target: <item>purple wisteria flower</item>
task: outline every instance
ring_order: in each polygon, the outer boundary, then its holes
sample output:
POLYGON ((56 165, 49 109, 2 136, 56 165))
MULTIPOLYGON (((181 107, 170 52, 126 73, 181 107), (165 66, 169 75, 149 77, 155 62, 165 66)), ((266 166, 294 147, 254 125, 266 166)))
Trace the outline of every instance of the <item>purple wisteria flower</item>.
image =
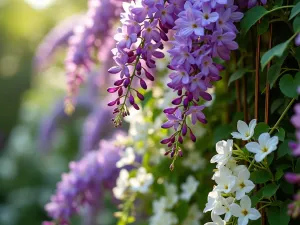
MULTIPOLYGON (((72 216, 78 213, 81 208, 85 206, 92 206, 98 204, 98 200, 103 192, 103 187, 110 191, 115 183, 119 170, 116 166, 116 162, 120 159, 120 152, 122 149, 114 145, 114 139, 107 141, 101 141, 99 145, 99 150, 92 151, 90 152, 80 160, 69 164, 70 172, 63 174, 62 179, 57 185, 56 193, 51 198, 51 202, 46 205, 45 208, 49 215, 55 222, 54 224, 64 225, 68 225, 72 216)), ((50 222, 44 222, 44 224, 53 224, 50 222)))
MULTIPOLYGON (((293 115, 291 119, 291 123, 293 124, 296 129, 296 134, 297 142, 290 142, 289 145, 293 152, 293 155, 300 157, 300 103, 296 104, 294 108, 295 114, 293 115)), ((298 188, 298 192, 294 195, 294 201, 288 205, 288 214, 295 218, 300 216, 300 191, 298 188)), ((286 173, 285 175, 285 179, 290 183, 295 185, 300 186, 300 174, 290 173, 286 173)), ((299 87, 298 89, 298 94, 299 92, 299 87)))
POLYGON ((261 1, 255 0, 248 0, 248 8, 251 8, 255 6, 255 4, 256 6, 258 2, 262 2, 260 3, 264 5, 267 3, 267 0, 259 0, 261 1))
POLYGON ((167 86, 178 92, 178 96, 171 102, 176 108, 169 108, 164 111, 168 119, 168 121, 162 125, 162 128, 170 128, 176 125, 176 132, 169 137, 160 142, 166 144, 172 149, 166 153, 172 152, 171 157, 176 157, 179 151, 178 144, 183 142, 183 138, 189 131, 191 140, 196 140, 191 128, 186 124, 186 118, 191 117, 193 126, 199 121, 202 123, 207 123, 205 115, 202 111, 205 107, 199 103, 201 99, 209 101, 213 98, 206 90, 213 87, 212 83, 221 79, 220 72, 224 66, 217 64, 215 58, 219 58, 225 60, 229 60, 231 51, 238 49, 238 44, 234 41, 238 32, 236 28, 235 23, 240 21, 244 17, 242 13, 238 11, 238 6, 234 4, 234 0, 203 0, 199 1, 193 0, 186 0, 183 10, 178 13, 175 22, 175 26, 172 28, 175 32, 174 40, 170 41, 172 47, 168 52, 172 58, 169 67, 173 72, 169 76, 171 80, 167 86), (174 113, 179 111, 181 109, 180 121, 174 113))

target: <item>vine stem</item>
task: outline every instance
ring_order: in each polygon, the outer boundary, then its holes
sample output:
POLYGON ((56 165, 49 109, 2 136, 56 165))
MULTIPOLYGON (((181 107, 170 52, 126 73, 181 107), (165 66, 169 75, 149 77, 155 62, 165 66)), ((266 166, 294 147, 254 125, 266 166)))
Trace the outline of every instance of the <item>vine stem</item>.
POLYGON ((288 105, 284 111, 281 115, 277 122, 276 123, 270 131, 269 134, 272 134, 276 129, 284 117, 287 113, 291 106, 292 106, 296 99, 294 98, 293 98, 288 105))
MULTIPOLYGON (((270 94, 270 84, 268 80, 268 73, 271 65, 271 61, 270 61, 267 66, 267 73, 266 84, 266 88, 265 105, 265 123, 268 124, 269 122, 269 110, 270 94)), ((269 44, 268 48, 271 49, 272 47, 272 40, 273 26, 274 25, 270 24, 270 31, 269 44)))

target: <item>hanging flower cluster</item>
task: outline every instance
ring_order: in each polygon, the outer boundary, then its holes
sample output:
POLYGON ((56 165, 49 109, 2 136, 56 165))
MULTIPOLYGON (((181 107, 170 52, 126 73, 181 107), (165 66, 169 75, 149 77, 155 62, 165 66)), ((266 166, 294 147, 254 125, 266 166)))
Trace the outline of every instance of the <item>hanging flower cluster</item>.
POLYGON ((128 103, 133 106, 136 110, 140 110, 136 101, 136 97, 142 101, 144 100, 144 96, 137 90, 133 86, 134 77, 139 80, 139 86, 144 89, 147 89, 146 79, 154 82, 154 77, 149 70, 155 68, 155 58, 163 58, 164 54, 160 51, 163 47, 162 41, 168 41, 167 33, 169 27, 172 27, 177 14, 182 8, 182 4, 177 1, 157 1, 139 0, 123 4, 125 12, 121 14, 121 19, 122 27, 118 28, 118 32, 115 36, 118 45, 113 50, 114 58, 117 65, 108 70, 112 74, 119 74, 120 78, 114 83, 114 87, 108 88, 108 93, 117 93, 118 97, 107 105, 112 106, 118 105, 114 110, 115 118, 113 119, 115 126, 121 125, 123 117, 129 115, 128 103))
POLYGON ((120 6, 120 2, 116 1, 108 0, 89 0, 88 5, 88 11, 85 17, 84 24, 79 25, 74 28, 74 34, 69 41, 69 47, 67 55, 65 64, 67 76, 67 88, 68 96, 65 102, 66 112, 71 113, 74 109, 74 101, 73 96, 78 94, 79 87, 85 79, 85 75, 89 72, 94 61, 92 57, 92 53, 93 47, 100 47, 100 39, 104 40, 104 36, 110 34, 107 32, 116 18, 116 12, 120 6))
MULTIPOLYGON (((259 137, 257 142, 248 142, 245 146, 248 151, 255 154, 251 163, 248 154, 245 158, 245 154, 236 144, 237 150, 233 150, 233 140, 221 141, 216 144, 216 150, 218 154, 212 157, 211 163, 217 163, 216 170, 212 178, 217 184, 208 196, 208 202, 204 211, 205 212, 211 211, 212 215, 211 216, 214 223, 219 224, 226 224, 233 216, 238 218, 238 225, 247 225, 249 220, 257 220, 261 216, 257 209, 251 207, 251 201, 249 196, 256 185, 250 180, 250 168, 253 166, 261 167, 261 163, 269 154, 277 149, 278 141, 278 136, 270 137, 270 133, 262 133, 259 137), (240 161, 245 161, 249 161, 250 165, 248 168, 244 165, 236 164, 240 161), (219 216, 226 214, 223 219, 219 216)), ((253 139, 254 131, 256 124, 256 120, 252 120, 249 125, 242 121, 238 121, 237 127, 238 131, 231 134, 234 138, 248 141, 253 139)))
MULTIPOLYGON (((290 142, 290 147, 292 150, 294 155, 299 157, 300 155, 300 146, 299 142, 300 136, 299 137, 300 127, 300 104, 296 104, 294 108, 295 113, 296 114, 292 116, 291 121, 291 122, 297 130, 296 132, 297 142, 290 142)), ((300 213, 300 190, 298 190, 294 197, 294 201, 293 202, 289 204, 289 213, 293 218, 299 217, 300 213)), ((289 183, 297 185, 300 185, 300 174, 290 173, 285 173, 285 178, 289 183)))
POLYGON ((184 5, 184 10, 178 14, 178 18, 175 22, 175 27, 176 33, 172 44, 172 48, 169 52, 171 56, 170 69, 175 70, 170 75, 171 81, 167 86, 178 92, 179 97, 175 98, 171 103, 177 107, 169 108, 163 110, 169 120, 161 126, 165 129, 174 128, 175 132, 168 138, 161 141, 162 144, 167 144, 171 149, 168 153, 174 158, 182 153, 177 143, 183 143, 183 136, 189 135, 192 142, 197 140, 192 130, 187 124, 187 117, 191 116, 193 126, 199 121, 206 124, 206 117, 202 111, 205 107, 201 100, 210 101, 213 97, 206 91, 212 87, 212 82, 220 80, 220 72, 223 68, 221 65, 216 63, 214 59, 230 60, 230 51, 238 49, 238 45, 235 41, 237 30, 234 23, 240 21, 243 16, 242 12, 237 12, 238 8, 232 0, 220 0, 218 1, 186 1, 184 5))
POLYGON ((78 213, 80 208, 87 205, 92 206, 97 206, 99 198, 100 198, 103 191, 103 187, 110 189, 115 185, 116 175, 119 169, 115 167, 116 162, 120 159, 120 154, 121 148, 115 146, 113 141, 100 141, 99 150, 90 152, 80 160, 76 162, 71 162, 69 166, 70 168, 70 172, 62 175, 62 181, 58 183, 56 193, 51 198, 51 202, 46 205, 45 208, 49 215, 54 221, 53 223, 47 222, 51 224, 61 224, 65 225, 69 224, 70 219, 74 214, 78 213))

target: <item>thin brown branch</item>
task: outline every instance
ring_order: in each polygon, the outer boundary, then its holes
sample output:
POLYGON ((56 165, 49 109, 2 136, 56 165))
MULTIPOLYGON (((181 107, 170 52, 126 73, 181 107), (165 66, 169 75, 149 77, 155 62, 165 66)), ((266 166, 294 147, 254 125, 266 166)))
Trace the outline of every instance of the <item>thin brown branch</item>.
POLYGON ((260 51, 261 37, 259 34, 257 37, 257 45, 256 50, 255 65, 256 69, 255 70, 255 98, 254 116, 258 121, 259 105, 259 95, 260 93, 259 88, 260 72, 260 51))
MULTIPOLYGON (((266 88, 265 105, 265 123, 268 124, 269 122, 269 115, 270 99, 270 85, 268 79, 268 72, 270 68, 271 64, 271 61, 270 61, 267 66, 267 71, 266 88)), ((272 47, 272 39, 273 27, 271 23, 270 25, 270 29, 269 44, 268 48, 271 49, 272 47)))

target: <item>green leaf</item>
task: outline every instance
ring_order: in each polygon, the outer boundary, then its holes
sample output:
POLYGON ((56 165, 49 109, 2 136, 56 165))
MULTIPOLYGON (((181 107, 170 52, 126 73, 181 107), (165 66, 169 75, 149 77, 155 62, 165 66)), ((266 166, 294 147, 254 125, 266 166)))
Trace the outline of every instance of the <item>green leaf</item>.
POLYGON ((277 170, 275 174, 275 180, 277 181, 281 179, 284 174, 283 170, 277 170))
POLYGON ((263 196, 267 198, 269 198, 275 195, 279 187, 279 185, 271 184, 269 184, 263 188, 263 196))
POLYGON ((295 33, 299 33, 300 31, 300 16, 298 16, 294 19, 293 24, 293 29, 295 33))
POLYGON ((243 77, 247 72, 249 70, 245 69, 240 69, 238 70, 231 75, 229 80, 228 82, 228 86, 234 81, 239 79, 243 77))
POLYGON ((284 99, 280 98, 275 100, 274 101, 271 106, 271 114, 272 114, 284 103, 284 99))
POLYGON ((294 6, 291 11, 291 13, 289 19, 290 20, 296 16, 300 11, 300 2, 294 6))
POLYGON ((289 195, 294 194, 294 185, 289 183, 284 179, 282 179, 280 184, 280 188, 284 193, 289 194, 289 195))
POLYGON ((261 35, 267 32, 269 27, 269 19, 266 17, 265 16, 257 26, 257 31, 258 35, 261 35))
POLYGON ((252 26, 268 12, 264 7, 260 6, 257 6, 252 8, 246 12, 244 17, 242 21, 241 22, 241 27, 242 33, 246 34, 252 26))
POLYGON ((279 128, 279 131, 274 135, 278 136, 278 137, 280 141, 284 141, 285 137, 285 130, 283 128, 279 128))
POLYGON ((289 140, 285 140, 282 144, 281 143, 278 149, 277 155, 277 159, 278 159, 288 154, 291 150, 289 147, 289 140))
POLYGON ((296 78, 291 77, 293 76, 289 74, 284 75, 280 80, 279 85, 281 92, 286 96, 291 98, 295 98, 298 96, 297 89, 300 84, 300 72, 298 72, 295 77, 296 78))
POLYGON ((290 39, 286 41, 278 45, 277 45, 268 51, 262 56, 261 61, 261 63, 262 71, 265 67, 275 56, 280 57, 283 55, 291 40, 292 39, 290 39))
POLYGON ((259 122, 255 128, 254 133, 254 138, 257 139, 258 139, 258 138, 260 135, 261 134, 269 131, 269 126, 266 124, 262 122, 260 124, 259 122))
POLYGON ((229 125, 223 125, 219 126, 219 127, 215 129, 214 136, 214 141, 215 143, 221 140, 229 138, 230 134, 231 130, 232 132, 232 127, 229 125))
POLYGON ((275 0, 275 5, 278 6, 282 6, 283 2, 283 0, 275 0))
POLYGON ((266 183, 266 182, 271 180, 272 178, 271 174, 268 171, 264 170, 258 170, 260 171, 255 171, 251 173, 251 179, 255 184, 259 184, 266 183))
POLYGON ((281 70, 281 64, 277 64, 279 63, 272 65, 269 70, 268 73, 268 80, 270 84, 270 86, 272 89, 277 79, 279 78, 281 70))
POLYGON ((256 196, 255 195, 251 197, 251 204, 254 206, 261 200, 256 196))
POLYGON ((271 165, 273 161, 274 157, 274 152, 273 152, 267 156, 267 159, 268 165, 271 165))
POLYGON ((290 218, 288 214, 287 213, 287 208, 288 207, 284 206, 280 208, 278 207, 272 207, 268 208, 267 212, 267 216, 269 224, 272 225, 288 225, 290 218))

